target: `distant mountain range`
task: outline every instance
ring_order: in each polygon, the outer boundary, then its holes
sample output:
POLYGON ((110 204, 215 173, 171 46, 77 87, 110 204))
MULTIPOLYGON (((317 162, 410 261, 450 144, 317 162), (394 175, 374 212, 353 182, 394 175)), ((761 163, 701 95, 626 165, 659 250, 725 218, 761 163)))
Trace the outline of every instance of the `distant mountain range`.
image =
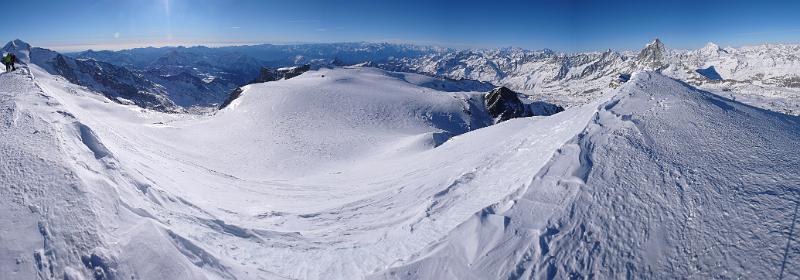
POLYGON ((32 52, 34 62, 76 83, 90 87, 110 96, 127 100, 144 107, 168 111, 218 107, 237 88, 258 79, 264 70, 290 66, 309 65, 311 69, 352 65, 375 67, 393 71, 420 73, 453 81, 465 81, 459 90, 485 90, 485 84, 501 86, 568 107, 585 103, 596 98, 603 88, 617 86, 620 80, 637 70, 654 70, 707 90, 747 103, 790 114, 800 114, 800 45, 765 45, 735 48, 722 48, 712 43, 698 50, 676 50, 667 48, 664 43, 657 39, 638 52, 623 52, 613 51, 565 54, 546 49, 535 51, 516 48, 459 50, 437 47, 382 43, 349 43, 233 46, 216 48, 188 47, 141 48, 118 51, 88 51, 63 55, 41 49, 32 52), (133 95, 140 95, 145 100, 137 100, 133 95))
POLYGON ((698 50, 670 50, 657 39, 638 52, 619 52, 610 50, 603 52, 572 54, 560 54, 550 50, 534 51, 513 48, 494 50, 468 50, 434 53, 419 57, 404 58, 393 62, 396 70, 408 71, 459 79, 471 79, 489 82, 566 105, 582 104, 597 97, 601 89, 614 83, 623 75, 627 75, 637 70, 654 70, 705 89, 717 92, 728 92, 731 98, 771 95, 794 104, 772 109, 795 114, 800 113, 797 106, 800 89, 800 45, 766 45, 736 48, 723 48, 711 43, 698 50))
POLYGON ((264 67, 262 59, 214 50, 207 54, 171 49, 142 66, 65 55, 13 40, 2 49, 19 57, 19 69, 0 75, 0 273, 2 279, 284 279, 667 279, 799 279, 800 265, 796 240, 800 175, 800 118, 756 108, 689 85, 694 83, 740 99, 749 92, 771 102, 747 101, 767 108, 789 108, 797 96, 796 46, 779 46, 725 49, 710 45, 697 51, 672 51, 658 40, 634 53, 607 52, 570 55, 520 49, 447 51, 358 63, 333 57, 323 64, 261 69, 253 80, 247 79, 250 67, 264 67), (530 97, 537 94, 576 104, 591 99, 587 105, 564 108, 530 97), (224 87, 240 84, 226 107, 208 105, 225 96, 224 87), (209 114, 172 113, 206 109, 209 114), (528 97, 508 87, 526 90, 528 97))
POLYGON ((118 51, 86 51, 67 55, 79 61, 93 60, 123 67, 156 84, 160 85, 175 104, 184 108, 196 106, 203 107, 215 106, 227 98, 229 94, 238 87, 257 79, 264 68, 273 69, 290 66, 308 65, 315 67, 350 65, 365 62, 387 63, 402 57, 418 57, 448 50, 441 48, 396 44, 354 43, 338 43, 332 44, 280 45, 262 45, 213 48, 203 47, 183 47, 141 48, 118 51))

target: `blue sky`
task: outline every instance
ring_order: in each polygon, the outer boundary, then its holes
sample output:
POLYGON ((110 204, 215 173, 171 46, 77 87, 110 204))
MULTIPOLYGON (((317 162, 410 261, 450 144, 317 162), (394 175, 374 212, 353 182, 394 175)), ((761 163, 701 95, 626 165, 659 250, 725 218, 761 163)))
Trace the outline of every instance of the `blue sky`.
POLYGON ((473 47, 488 48, 512 46, 533 49, 549 48, 566 52, 612 49, 637 49, 658 36, 671 48, 699 48, 710 40, 726 47, 767 43, 800 43, 800 1, 700 1, 669 0, 656 1, 526 0, 444 1, 422 0, 390 1, 379 0, 361 1, 308 0, 304 1, 238 0, 61 0, 57 1, 27 0, 3 3, 5 9, 14 9, 0 31, 0 40, 23 39, 35 45, 61 50, 100 49, 116 49, 140 46, 187 45, 216 45, 268 43, 367 41, 419 43, 461 48, 473 47))

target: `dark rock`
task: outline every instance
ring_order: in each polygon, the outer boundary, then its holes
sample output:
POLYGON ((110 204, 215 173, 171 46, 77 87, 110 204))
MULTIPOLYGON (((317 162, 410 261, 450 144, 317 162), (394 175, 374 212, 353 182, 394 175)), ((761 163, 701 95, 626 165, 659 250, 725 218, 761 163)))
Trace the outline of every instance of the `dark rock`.
MULTIPOLYGON (((305 66, 283 68, 277 69, 274 73, 270 68, 262 67, 260 72, 259 77, 247 84, 261 83, 275 81, 279 79, 290 79, 310 70, 310 65, 303 65, 305 66)), ((236 99, 240 97, 243 91, 242 88, 244 85, 241 87, 239 87, 229 94, 228 98, 219 106, 219 109, 222 109, 226 107, 236 99)))
POLYGON ((250 84, 255 83, 261 83, 274 81, 276 80, 276 76, 274 72, 268 68, 264 67, 262 67, 260 71, 259 75, 257 78, 250 82, 250 84))
POLYGON ((300 66, 281 68, 277 69, 278 76, 282 79, 290 79, 294 77, 298 76, 310 70, 310 65, 306 64, 307 65, 300 66))
POLYGON ((519 99, 517 93, 505 87, 498 87, 488 93, 485 98, 486 102, 486 106, 491 116, 499 122, 505 121, 514 118, 523 117, 527 117, 525 106, 519 99))
POLYGON ((231 93, 227 99, 221 104, 219 108, 220 110, 223 109, 229 105, 236 99, 240 97, 243 91, 241 87, 239 87, 231 93))
POLYGON ((490 115, 495 119, 496 123, 502 122, 510 119, 535 116, 547 116, 555 114, 559 112, 564 111, 563 107, 553 104, 541 101, 537 101, 527 104, 523 103, 519 98, 517 93, 505 87, 498 87, 486 94, 485 99, 486 108, 490 115))
POLYGON ((631 74, 619 74, 616 80, 616 81, 620 83, 624 83, 630 80, 631 76, 631 74))

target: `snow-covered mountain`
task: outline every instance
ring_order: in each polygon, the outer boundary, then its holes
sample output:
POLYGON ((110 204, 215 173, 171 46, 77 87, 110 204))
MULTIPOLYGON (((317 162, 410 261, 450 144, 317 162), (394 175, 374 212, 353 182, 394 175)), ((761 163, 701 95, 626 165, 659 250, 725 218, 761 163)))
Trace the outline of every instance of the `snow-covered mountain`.
POLYGON ((437 52, 453 51, 451 49, 405 44, 373 43, 350 43, 291 44, 285 45, 262 44, 258 45, 233 46, 213 48, 200 46, 194 47, 185 47, 139 48, 117 51, 88 51, 70 54, 80 58, 90 58, 142 70, 170 61, 175 62, 179 65, 196 64, 203 64, 210 65, 218 63, 223 67, 235 67, 238 61, 224 58, 233 56, 240 57, 250 61, 258 61, 268 67, 279 67, 293 65, 312 64, 316 61, 330 61, 337 60, 341 63, 349 65, 369 61, 380 63, 386 62, 394 58, 407 57, 415 57, 437 52))
POLYGON ((262 64, 255 60, 246 56, 233 53, 223 53, 213 57, 201 53, 191 52, 182 47, 169 50, 165 50, 152 48, 140 49, 133 53, 104 51, 100 52, 88 51, 73 56, 82 61, 101 61, 105 63, 110 63, 123 67, 162 88, 168 95, 171 101, 184 108, 197 107, 214 107, 227 98, 229 93, 234 89, 257 77, 262 64), (141 65, 140 60, 153 59, 145 65, 141 65))
POLYGON ((767 45, 723 49, 712 43, 698 50, 683 51, 670 49, 657 38, 637 53, 627 54, 610 50, 602 53, 560 54, 549 50, 535 51, 516 49, 451 51, 430 54, 416 58, 404 58, 383 66, 390 69, 415 72, 452 78, 471 79, 508 87, 521 92, 568 106, 584 104, 598 97, 602 90, 617 79, 619 75, 627 75, 639 70, 656 70, 671 77, 686 81, 696 86, 754 105, 777 111, 796 115, 800 113, 800 45, 767 45))
POLYGON ((150 82, 141 76, 122 67, 107 63, 90 60, 77 60, 46 49, 32 47, 28 44, 20 40, 16 40, 4 45, 3 53, 15 53, 19 59, 19 63, 23 65, 34 64, 38 65, 51 74, 60 76, 75 84, 84 86, 94 91, 101 93, 113 101, 128 104, 135 104, 141 107, 163 111, 181 112, 181 108, 175 105, 169 95, 160 85, 150 82))
POLYGON ((385 62, 396 57, 414 57, 443 50, 438 48, 398 44, 356 43, 335 43, 337 44, 261 45, 212 48, 199 46, 195 47, 140 48, 120 51, 86 51, 69 55, 79 59, 100 61, 124 67, 135 73, 139 73, 150 81, 164 87, 170 94, 173 102, 183 107, 214 107, 223 102, 237 88, 257 79, 263 68, 277 69, 287 67, 308 65, 315 69, 323 67, 351 65, 369 61, 385 62))
MULTIPOLYGON (((451 52, 375 63, 439 75, 435 77, 359 66, 311 70, 293 78, 244 86, 236 99, 213 115, 164 113, 110 100, 111 96, 70 76, 82 61, 95 69, 80 74, 103 73, 104 64, 91 60, 62 58, 71 68, 58 68, 58 55, 37 57, 37 50, 14 41, 11 50, 31 59, 18 71, 0 74, 0 255, 0 275, 12 279, 356 279, 683 278, 800 278, 799 248, 795 240, 800 178, 800 118, 763 110, 701 90, 663 75, 702 75, 692 68, 710 69, 708 64, 688 64, 685 54, 652 44, 635 58, 612 51, 571 56, 515 49, 451 52), (537 105, 528 97, 538 92, 584 100, 554 115, 526 117, 528 112, 558 110, 537 105), (463 79, 505 84, 508 88, 459 92, 476 84, 463 79), (640 67, 656 68, 649 72, 632 71, 640 67)), ((768 56, 752 50, 703 48, 695 57, 726 57, 739 52, 743 61, 768 56)), ((732 73, 721 63, 713 68, 724 80, 701 85, 724 85, 732 73)), ((776 69, 793 69, 784 56, 776 69)), ((742 66, 733 72, 744 77, 749 68, 742 66)), ((781 75, 776 71, 764 74, 763 80, 781 75)))
MULTIPOLYGON (((390 233, 402 225, 377 226, 378 221, 405 219, 416 210, 395 218, 397 211, 381 212, 379 204, 365 208, 361 206, 395 189, 397 210, 418 208, 421 194, 434 195, 447 178, 437 172, 416 178, 419 185, 403 191, 406 179, 394 167, 405 166, 413 173, 424 171, 409 163, 433 160, 446 167, 452 158, 423 153, 455 136, 491 124, 491 117, 481 109, 483 93, 450 93, 436 91, 407 81, 422 81, 424 77, 402 76, 369 68, 322 70, 284 81, 247 86, 242 97, 214 116, 203 116, 131 110, 130 106, 116 104, 31 64, 29 68, 0 76, 3 84, 4 128, 2 171, 5 213, 13 213, 1 222, 24 225, 7 234, 15 244, 1 243, 0 248, 12 248, 1 255, 0 274, 21 278, 40 277, 62 277, 74 279, 93 274, 111 278, 177 279, 182 278, 268 278, 272 276, 349 278, 364 274, 414 247, 377 256, 384 260, 337 271, 328 271, 349 261, 339 258, 338 247, 369 260, 379 247, 394 246, 393 240, 383 240, 381 232, 390 233), (228 255, 229 246, 241 247, 243 256, 228 255), (37 151, 47 152, 45 164, 37 163, 37 151), (330 212, 336 207, 351 217, 344 219, 330 212), (351 233, 335 237, 331 234, 346 229, 351 233), (322 257, 323 266, 311 266, 322 257), (310 264, 298 267, 296 260, 310 264), (244 264, 234 259, 249 258, 244 264)), ((405 237, 409 246, 422 246, 434 240, 435 234, 417 242, 412 234, 405 237)), ((498 150, 483 146, 485 155, 498 150)), ((469 210, 480 204, 466 204, 469 210)))
POLYGON ((668 52, 664 44, 658 39, 646 45, 635 58, 635 62, 636 66, 640 68, 651 69, 659 69, 663 67, 668 65, 667 60, 668 52))
POLYGON ((610 50, 603 52, 569 54, 557 53, 551 50, 532 51, 516 48, 463 50, 396 44, 356 43, 236 46, 219 48, 189 47, 144 48, 119 51, 88 51, 72 55, 76 57, 106 62, 142 72, 147 79, 167 89, 174 97, 173 102, 182 106, 220 104, 235 89, 257 78, 264 67, 275 69, 282 67, 310 65, 312 69, 355 64, 394 71, 419 73, 442 78, 503 86, 536 98, 569 107, 588 103, 597 98, 609 85, 617 87, 619 75, 628 75, 639 70, 654 70, 710 91, 756 106, 797 116, 800 112, 800 45, 767 45, 724 49, 712 43, 698 50, 673 50, 657 39, 637 52, 619 52, 610 50))
POLYGON ((800 277, 800 261, 795 257, 800 248, 793 240, 797 230, 799 172, 800 155, 794 147, 800 140, 800 118, 762 110, 711 94, 653 72, 639 72, 607 102, 601 105, 583 130, 563 145, 533 179, 508 197, 478 212, 450 233, 447 237, 398 267, 374 275, 373 279, 465 279, 684 278, 713 279, 720 278, 787 279, 800 277))

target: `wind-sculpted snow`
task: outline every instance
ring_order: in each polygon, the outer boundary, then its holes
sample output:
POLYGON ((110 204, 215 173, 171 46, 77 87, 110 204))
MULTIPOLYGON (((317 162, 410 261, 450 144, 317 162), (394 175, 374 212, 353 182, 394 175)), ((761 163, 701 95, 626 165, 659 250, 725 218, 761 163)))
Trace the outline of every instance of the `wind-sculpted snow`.
POLYGON ((30 69, 2 75, 3 84, 14 85, 2 94, 4 134, 14 136, 2 139, 3 192, 15 195, 3 196, 3 217, 2 273, 23 279, 33 278, 188 279, 356 279, 402 263, 439 240, 484 207, 502 199, 526 183, 557 149, 588 122, 592 110, 563 112, 547 118, 516 119, 488 127, 492 120, 483 107, 482 92, 446 92, 416 85, 410 81, 427 83, 418 77, 365 68, 311 71, 290 80, 250 85, 229 107, 212 116, 164 113, 118 104, 31 64, 30 69), (43 158, 48 165, 36 168, 43 158))
MULTIPOLYGON (((186 277, 199 269, 183 265, 188 262, 179 258, 177 250, 167 248, 139 247, 135 258, 140 261, 159 257, 172 263, 170 270, 147 271, 131 262, 125 261, 130 250, 117 246, 121 235, 128 235, 127 240, 136 240, 144 237, 127 231, 139 228, 122 199, 132 191, 118 170, 118 163, 86 125, 81 123, 66 109, 57 96, 47 92, 37 81, 26 66, 16 71, 0 75, 0 132, 3 136, 0 142, 0 210, 4 214, 0 218, 0 279, 111 279, 134 274, 144 278, 171 278, 174 274, 186 277)), ((158 234, 159 229, 152 226, 147 234, 158 234)), ((194 273, 195 278, 202 279, 202 274, 194 273)), ((157 242, 155 238, 148 238, 147 242, 157 242)))
POLYGON ((795 148, 800 142, 800 119, 747 106, 697 89, 655 73, 641 72, 621 88, 614 99, 602 105, 586 129, 562 147, 532 181, 505 201, 484 209, 454 231, 440 244, 419 255, 416 261, 374 276, 391 279, 456 279, 689 278, 793 279, 800 277, 800 244, 796 243, 798 206, 800 202, 800 153, 795 148))
POLYGON ((214 115, 170 114, 117 103, 33 65, 0 76, 0 211, 0 275, 18 279, 336 279, 385 278, 414 279, 621 278, 798 278, 798 244, 792 241, 798 206, 798 118, 761 110, 710 94, 652 72, 638 73, 616 90, 607 89, 592 102, 547 117, 515 118, 495 125, 484 103, 485 92, 450 92, 459 85, 423 76, 361 67, 311 70, 291 79, 244 86, 239 97, 214 115))
POLYGON ((542 262, 562 275, 607 277, 626 275, 638 278, 668 277, 789 279, 800 277, 800 259, 790 257, 800 251, 800 244, 792 244, 797 206, 800 201, 800 152, 792 148, 800 144, 800 118, 765 111, 718 97, 656 74, 640 73, 622 91, 618 99, 606 105, 578 142, 593 164, 584 189, 569 206, 569 215, 552 221, 549 227, 558 231, 546 241, 552 250, 542 262))

